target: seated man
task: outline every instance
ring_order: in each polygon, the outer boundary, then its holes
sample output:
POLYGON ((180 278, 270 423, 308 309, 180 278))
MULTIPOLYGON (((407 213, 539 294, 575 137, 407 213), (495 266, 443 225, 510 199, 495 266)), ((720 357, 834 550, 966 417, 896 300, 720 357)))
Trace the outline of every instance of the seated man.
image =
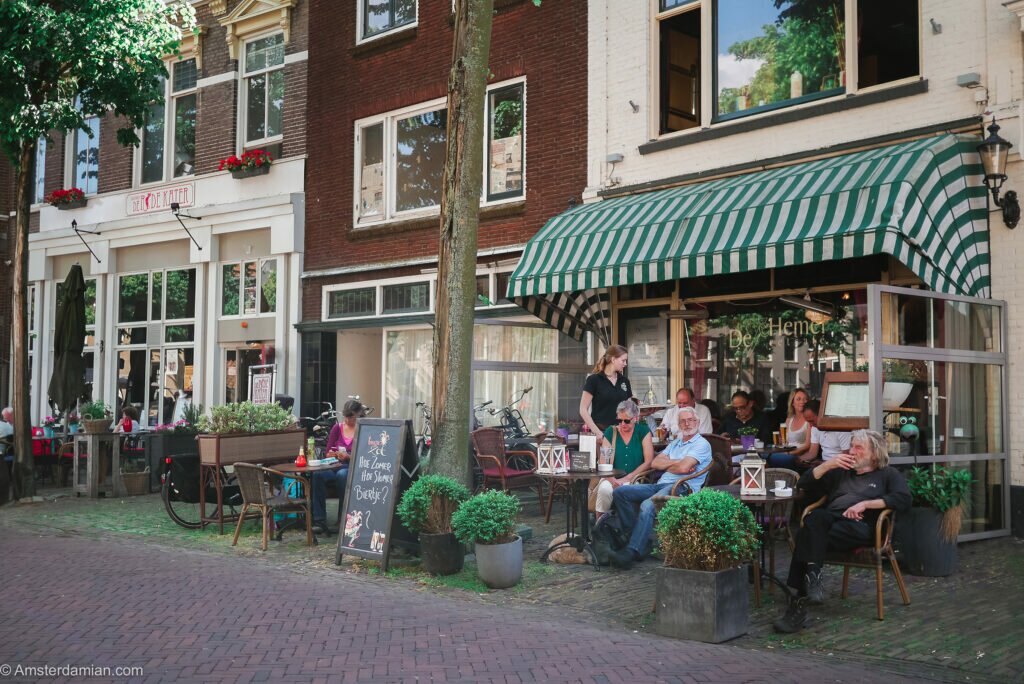
POLYGON ((828 550, 842 551, 873 544, 877 518, 882 509, 889 507, 902 512, 910 508, 911 496, 902 474, 888 465, 889 460, 884 436, 875 431, 858 430, 853 433, 850 453, 842 453, 804 473, 797 485, 807 494, 806 500, 812 502, 823 496, 827 497, 826 505, 808 514, 796 536, 796 543, 787 582, 797 593, 797 598, 791 601, 785 614, 774 622, 775 630, 792 634, 803 628, 807 615, 807 603, 821 605, 825 598, 821 578, 821 567, 828 550))
POLYGON ((738 442, 740 428, 751 427, 757 429, 757 438, 767 444, 771 443, 772 428, 764 414, 756 410, 754 403, 746 392, 741 390, 734 393, 732 397, 732 412, 723 419, 721 426, 721 435, 738 442))
POLYGON ((710 411, 706 406, 697 403, 692 390, 684 387, 679 389, 676 394, 676 405, 666 410, 662 421, 661 426, 669 434, 671 439, 675 439, 678 435, 678 416, 679 410, 685 407, 694 408, 700 420, 698 432, 706 435, 714 432, 710 411))
MULTIPOLYGON (((689 407, 679 409, 679 437, 651 462, 651 469, 664 471, 656 484, 637 484, 620 486, 613 492, 613 505, 619 516, 623 530, 631 535, 626 549, 611 551, 610 560, 614 566, 626 569, 634 562, 640 560, 649 552, 651 535, 655 520, 655 508, 653 497, 657 495, 669 495, 674 484, 687 475, 705 468, 712 462, 712 449, 710 444, 698 431, 700 420, 695 410, 689 407), (639 518, 635 510, 639 503, 639 518)), ((687 481, 694 494, 701 489, 707 474, 687 481)))
POLYGON ((817 427, 819 416, 820 400, 809 400, 806 405, 803 414, 806 421, 811 427, 811 434, 807 451, 796 456, 793 465, 800 468, 813 467, 819 461, 828 461, 850 450, 852 434, 847 431, 833 431, 821 430, 817 427))
POLYGON ((4 407, 0 413, 0 439, 12 437, 14 433, 13 418, 13 409, 10 407, 4 407))

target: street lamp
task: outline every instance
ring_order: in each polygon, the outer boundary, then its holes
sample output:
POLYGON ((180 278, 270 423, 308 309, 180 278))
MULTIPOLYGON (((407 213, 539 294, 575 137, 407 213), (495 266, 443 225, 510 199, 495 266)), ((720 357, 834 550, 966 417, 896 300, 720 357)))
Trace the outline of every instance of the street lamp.
POLYGON ((1000 199, 1000 189, 1007 176, 1005 172, 1009 154, 1012 144, 998 135, 999 128, 994 119, 988 129, 989 135, 977 148, 981 159, 984 172, 984 182, 991 192, 994 204, 1002 210, 1003 219, 1006 226, 1011 229, 1015 228, 1020 218, 1020 208, 1015 191, 1007 191, 1004 196, 1000 199))

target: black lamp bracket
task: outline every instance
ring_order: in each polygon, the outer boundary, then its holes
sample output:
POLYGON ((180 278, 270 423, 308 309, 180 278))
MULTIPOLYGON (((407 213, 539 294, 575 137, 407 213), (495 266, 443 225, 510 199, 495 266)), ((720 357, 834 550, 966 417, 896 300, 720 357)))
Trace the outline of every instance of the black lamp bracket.
POLYGON ((101 231, 93 230, 81 229, 78 227, 77 220, 72 219, 71 226, 73 230, 90 253, 97 263, 102 263, 96 254, 82 236, 82 233, 93 235, 101 235, 101 231))
POLYGON ((182 218, 186 218, 196 220, 200 220, 203 218, 199 216, 193 216, 189 214, 181 212, 179 203, 174 202, 170 205, 173 214, 193 242, 200 252, 202 248, 196 239, 182 220, 182 218))

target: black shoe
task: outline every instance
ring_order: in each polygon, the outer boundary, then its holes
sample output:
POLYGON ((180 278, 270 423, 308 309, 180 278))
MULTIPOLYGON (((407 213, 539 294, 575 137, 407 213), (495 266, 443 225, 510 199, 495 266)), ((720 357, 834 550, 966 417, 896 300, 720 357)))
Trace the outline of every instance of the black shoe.
POLYGON ((330 536, 330 531, 326 523, 322 521, 314 521, 312 524, 312 530, 314 534, 320 534, 326 536, 330 536))
POLYGON ((825 593, 822 582, 821 569, 810 569, 805 576, 805 583, 807 594, 808 603, 812 605, 821 605, 825 603, 825 593))
POLYGON ((785 614, 776 619, 773 624, 776 631, 783 633, 794 633, 798 632, 804 628, 807 618, 807 597, 793 597, 790 601, 785 614))
POLYGON ((611 565, 620 569, 627 570, 631 568, 634 562, 634 555, 630 549, 625 548, 620 550, 610 549, 608 553, 609 559, 611 565))

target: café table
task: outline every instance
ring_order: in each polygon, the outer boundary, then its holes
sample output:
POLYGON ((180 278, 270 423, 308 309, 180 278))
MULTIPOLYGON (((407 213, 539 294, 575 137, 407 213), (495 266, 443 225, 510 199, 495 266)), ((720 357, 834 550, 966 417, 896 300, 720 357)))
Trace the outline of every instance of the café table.
POLYGON ((626 472, 621 470, 600 471, 589 470, 550 474, 538 473, 539 477, 547 479, 549 488, 558 483, 568 483, 569 499, 566 509, 566 532, 565 540, 546 549, 540 560, 546 562, 551 553, 560 548, 571 547, 586 555, 593 566, 599 568, 592 544, 588 506, 589 483, 592 478, 622 477, 626 472), (580 522, 578 533, 576 523, 577 515, 580 522))
MULTIPOLYGON (((337 461, 327 464, 299 466, 293 463, 286 463, 265 466, 285 477, 293 478, 298 481, 300 489, 303 493, 306 503, 307 510, 311 513, 311 481, 313 474, 320 472, 333 472, 348 466, 348 461, 337 461)), ((284 531, 298 524, 298 518, 288 520, 277 529, 276 541, 280 541, 284 531)), ((339 501, 339 506, 343 505, 344 494, 342 492, 339 501)), ((318 542, 315 532, 313 538, 313 544, 317 546, 318 542)))
MULTIPOLYGON (((726 492, 754 510, 755 516, 762 528, 762 541, 760 551, 760 570, 768 579, 781 587, 786 594, 787 602, 795 597, 789 587, 775 573, 774 534, 776 517, 779 509, 785 509, 786 504, 801 500, 804 492, 794 488, 789 496, 780 496, 769 490, 764 495, 742 494, 740 484, 711 486, 710 489, 726 492), (768 570, 764 571, 767 552, 768 570)), ((757 587, 755 599, 757 605, 760 605, 759 587, 757 587)), ((788 519, 782 523, 788 525, 788 519)), ((772 585, 769 584, 769 593, 772 585)))

